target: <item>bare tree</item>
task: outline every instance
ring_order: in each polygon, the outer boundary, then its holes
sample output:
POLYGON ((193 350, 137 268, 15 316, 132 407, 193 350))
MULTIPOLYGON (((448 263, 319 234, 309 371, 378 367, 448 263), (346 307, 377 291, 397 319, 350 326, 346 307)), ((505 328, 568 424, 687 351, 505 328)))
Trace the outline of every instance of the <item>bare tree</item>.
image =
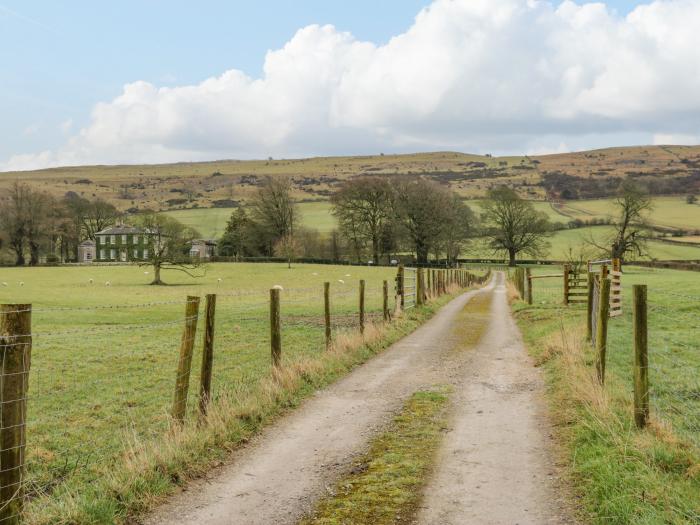
POLYGON ((546 214, 536 211, 532 203, 519 197, 516 192, 506 186, 502 186, 489 190, 488 199, 483 206, 484 210, 483 219, 486 227, 484 232, 492 249, 507 252, 510 266, 515 266, 517 254, 522 252, 534 256, 541 254, 548 246, 546 239, 551 232, 551 227, 546 214))
POLYGON ((294 229, 298 220, 297 207, 291 196, 291 181, 283 177, 266 177, 262 186, 258 188, 250 203, 251 217, 256 224, 261 234, 265 236, 268 254, 273 254, 274 246, 280 238, 294 234, 294 229))
POLYGON ((144 230, 144 236, 146 243, 147 253, 144 257, 145 262, 140 263, 141 266, 146 265, 152 266, 154 271, 152 285, 165 285, 161 278, 161 270, 177 270, 183 272, 192 277, 198 276, 194 272, 202 266, 199 257, 192 258, 189 253, 191 240, 199 236, 197 232, 185 226, 175 219, 164 214, 150 213, 140 217, 139 224, 144 230))
POLYGON ((588 243, 594 246, 604 253, 610 253, 611 258, 625 259, 626 255, 633 254, 642 257, 646 252, 646 244, 645 233, 649 227, 646 220, 646 214, 652 210, 652 200, 646 191, 636 183, 632 181, 625 181, 620 186, 618 196, 615 201, 615 206, 618 212, 617 217, 613 222, 614 232, 611 236, 607 237, 605 244, 601 244, 591 236, 587 239, 588 243))
POLYGON ((47 193, 31 190, 27 192, 24 211, 25 217, 25 232, 30 255, 29 266, 34 266, 39 263, 40 255, 40 249, 43 242, 50 239, 52 232, 50 227, 53 223, 53 211, 56 207, 55 199, 47 193))
POLYGON ((358 242, 367 241, 371 246, 371 253, 375 263, 379 261, 380 255, 382 236, 387 226, 394 218, 394 192, 388 179, 376 177, 361 177, 347 181, 332 197, 333 213, 338 219, 341 229, 346 235, 355 237, 358 242))
POLYGON ((273 252, 275 256, 283 257, 287 260, 288 268, 291 268, 291 264, 292 260, 298 257, 301 252, 302 248, 300 241, 295 236, 290 233, 279 238, 275 243, 273 252))
POLYGON ((475 221, 470 209, 450 190, 437 183, 419 178, 400 181, 396 186, 396 213, 400 223, 415 253, 418 262, 426 264, 430 251, 448 251, 453 256, 458 255, 462 241, 468 237, 472 226, 475 221))
POLYGON ((15 182, 0 206, 0 228, 5 231, 11 248, 15 253, 15 264, 19 266, 26 264, 25 249, 29 248, 30 260, 30 265, 39 264, 40 250, 43 242, 50 239, 52 234, 53 216, 56 211, 55 200, 49 194, 34 189, 26 183, 15 182))
POLYGON ((9 246, 15 252, 15 266, 23 266, 25 263, 26 229, 26 211, 27 203, 31 189, 27 184, 16 181, 11 187, 7 195, 3 200, 0 207, 0 226, 6 233, 9 246))

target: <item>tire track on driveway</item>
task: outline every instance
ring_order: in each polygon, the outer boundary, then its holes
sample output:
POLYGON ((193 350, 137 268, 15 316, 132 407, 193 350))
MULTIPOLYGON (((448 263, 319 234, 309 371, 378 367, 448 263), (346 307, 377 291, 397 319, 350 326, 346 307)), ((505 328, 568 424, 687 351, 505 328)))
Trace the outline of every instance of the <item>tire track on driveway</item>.
POLYGON ((451 352, 461 342, 455 326, 458 315, 473 296, 492 291, 492 284, 483 289, 467 292, 451 301, 422 326, 332 385, 320 391, 300 407, 264 430, 246 446, 235 452, 227 465, 212 472, 206 479, 194 481, 144 521, 148 525, 198 524, 203 525, 282 525, 294 523, 306 513, 310 512, 318 498, 324 495, 331 484, 350 467, 353 458, 364 451, 368 442, 415 391, 441 383, 451 383, 461 377, 461 369, 466 353, 451 352))

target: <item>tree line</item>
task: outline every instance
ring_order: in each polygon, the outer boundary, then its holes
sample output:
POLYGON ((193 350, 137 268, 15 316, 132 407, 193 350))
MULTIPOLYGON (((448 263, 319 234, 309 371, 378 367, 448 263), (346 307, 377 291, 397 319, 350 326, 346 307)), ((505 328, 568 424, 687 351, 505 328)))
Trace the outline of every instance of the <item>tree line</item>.
POLYGON ((7 246, 13 254, 15 265, 38 265, 41 254, 46 254, 49 262, 56 261, 77 260, 78 245, 85 239, 94 239, 97 232, 116 223, 120 215, 115 206, 100 198, 90 200, 82 197, 73 192, 69 192, 59 199, 26 183, 15 182, 5 196, 0 201, 0 247, 7 246))
MULTIPOLYGON (((490 189, 478 215, 448 186, 421 177, 362 176, 346 180, 331 198, 331 212, 339 226, 326 236, 301 224, 298 206, 292 196, 291 180, 284 177, 267 177, 245 207, 238 207, 231 215, 219 244, 219 255, 240 259, 258 257, 282 257, 290 263, 298 257, 349 260, 361 263, 386 263, 409 254, 420 264, 436 261, 452 263, 474 243, 480 243, 474 250, 505 255, 512 266, 523 253, 533 258, 546 255, 549 245, 547 238, 556 230, 545 214, 536 210, 531 202, 522 198, 511 188, 501 186, 490 189)), ((76 260, 78 245, 84 239, 94 239, 97 232, 118 222, 121 214, 113 205, 99 198, 88 200, 70 191, 60 199, 17 181, 0 202, 0 247, 5 245, 14 253, 16 265, 25 265, 28 253, 30 266, 38 264, 41 251, 56 261, 76 260)), ((619 217, 611 222, 613 234, 601 243, 592 238, 587 242, 601 253, 623 258, 628 254, 643 255, 646 224, 643 216, 651 209, 651 201, 642 187, 626 180, 621 186, 618 201, 619 217)), ((187 241, 198 234, 162 214, 146 213, 132 219, 149 230, 168 229, 167 238, 177 239, 177 244, 168 250, 177 265, 185 264, 188 257, 187 241)))
POLYGON ((339 226, 324 238, 317 231, 301 226, 297 204, 292 199, 289 179, 267 177, 247 206, 233 212, 219 244, 219 254, 236 258, 267 257, 282 257, 290 261, 297 257, 324 258, 377 264, 389 262, 410 252, 418 263, 425 264, 432 260, 454 262, 472 240, 487 238, 491 249, 508 253, 513 264, 518 253, 539 254, 546 246, 545 238, 553 230, 546 215, 537 211, 530 202, 522 199, 511 189, 501 186, 490 191, 482 216, 477 215, 458 194, 445 185, 419 177, 395 177, 361 176, 346 181, 331 197, 331 211, 339 226))

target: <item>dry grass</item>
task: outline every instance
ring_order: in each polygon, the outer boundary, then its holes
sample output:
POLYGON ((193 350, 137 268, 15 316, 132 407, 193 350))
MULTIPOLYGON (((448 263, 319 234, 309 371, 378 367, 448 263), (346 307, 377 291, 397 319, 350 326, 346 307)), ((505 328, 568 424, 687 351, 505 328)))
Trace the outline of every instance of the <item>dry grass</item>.
POLYGON ((33 525, 92 523, 131 523, 134 517, 159 503, 173 491, 175 486, 202 475, 225 459, 228 452, 247 440, 264 425, 296 405, 306 396, 335 379, 412 330, 451 297, 445 296, 428 307, 412 311, 391 323, 367 324, 363 335, 356 333, 339 335, 329 350, 317 357, 302 359, 282 368, 274 369, 270 376, 262 380, 255 392, 232 390, 212 403, 206 417, 195 424, 180 426, 173 423, 170 432, 155 441, 145 441, 132 434, 123 437, 127 444, 120 467, 105 471, 103 477, 79 493, 54 494, 34 502, 27 509, 25 523, 33 525))
POLYGON ((567 463, 579 497, 583 505, 579 505, 583 521, 604 524, 698 523, 700 508, 698 498, 700 463, 694 448, 680 439, 665 421, 653 418, 645 431, 636 430, 633 421, 632 397, 624 380, 611 373, 607 374, 605 387, 599 384, 595 371, 593 350, 585 338, 585 333, 578 315, 562 310, 534 321, 528 309, 518 311, 521 326, 537 364, 545 369, 550 395, 550 406, 560 441, 568 451, 567 463))

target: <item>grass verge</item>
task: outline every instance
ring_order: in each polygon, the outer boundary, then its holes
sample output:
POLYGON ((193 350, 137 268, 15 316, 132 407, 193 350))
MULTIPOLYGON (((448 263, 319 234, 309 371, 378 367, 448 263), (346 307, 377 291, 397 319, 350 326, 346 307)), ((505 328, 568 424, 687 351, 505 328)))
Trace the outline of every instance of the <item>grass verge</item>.
POLYGON ((566 450, 569 470, 577 497, 582 521, 605 524, 700 524, 700 465, 696 448, 678 438, 667 424, 655 419, 645 431, 639 431, 634 427, 629 379, 612 366, 607 373, 605 389, 600 387, 595 377, 593 351, 585 340, 584 313, 578 309, 565 309, 549 306, 529 307, 518 301, 514 305, 515 314, 529 350, 539 366, 543 367, 548 387, 550 410, 554 418, 559 438, 566 450))
POLYGON ((422 308, 414 309, 390 324, 366 327, 364 337, 357 334, 340 336, 328 352, 295 361, 259 383, 256 389, 221 396, 211 408, 206 421, 199 425, 193 424, 174 430, 159 438, 146 441, 133 437, 121 463, 105 471, 101 478, 77 491, 65 487, 48 496, 36 498, 27 509, 25 524, 107 524, 131 522, 135 516, 148 510, 174 491, 176 486, 202 474, 223 460, 229 451, 244 442, 263 427, 321 387, 331 383, 394 342, 414 330, 454 296, 447 295, 422 308))
POLYGON ((444 429, 447 404, 447 388, 436 390, 415 392, 387 429, 372 441, 368 453, 357 461, 350 473, 337 483, 332 495, 320 501, 313 515, 302 520, 300 525, 336 525, 354 523, 370 523, 374 525, 405 524, 412 523, 417 505, 420 500, 420 493, 429 472, 444 429))

